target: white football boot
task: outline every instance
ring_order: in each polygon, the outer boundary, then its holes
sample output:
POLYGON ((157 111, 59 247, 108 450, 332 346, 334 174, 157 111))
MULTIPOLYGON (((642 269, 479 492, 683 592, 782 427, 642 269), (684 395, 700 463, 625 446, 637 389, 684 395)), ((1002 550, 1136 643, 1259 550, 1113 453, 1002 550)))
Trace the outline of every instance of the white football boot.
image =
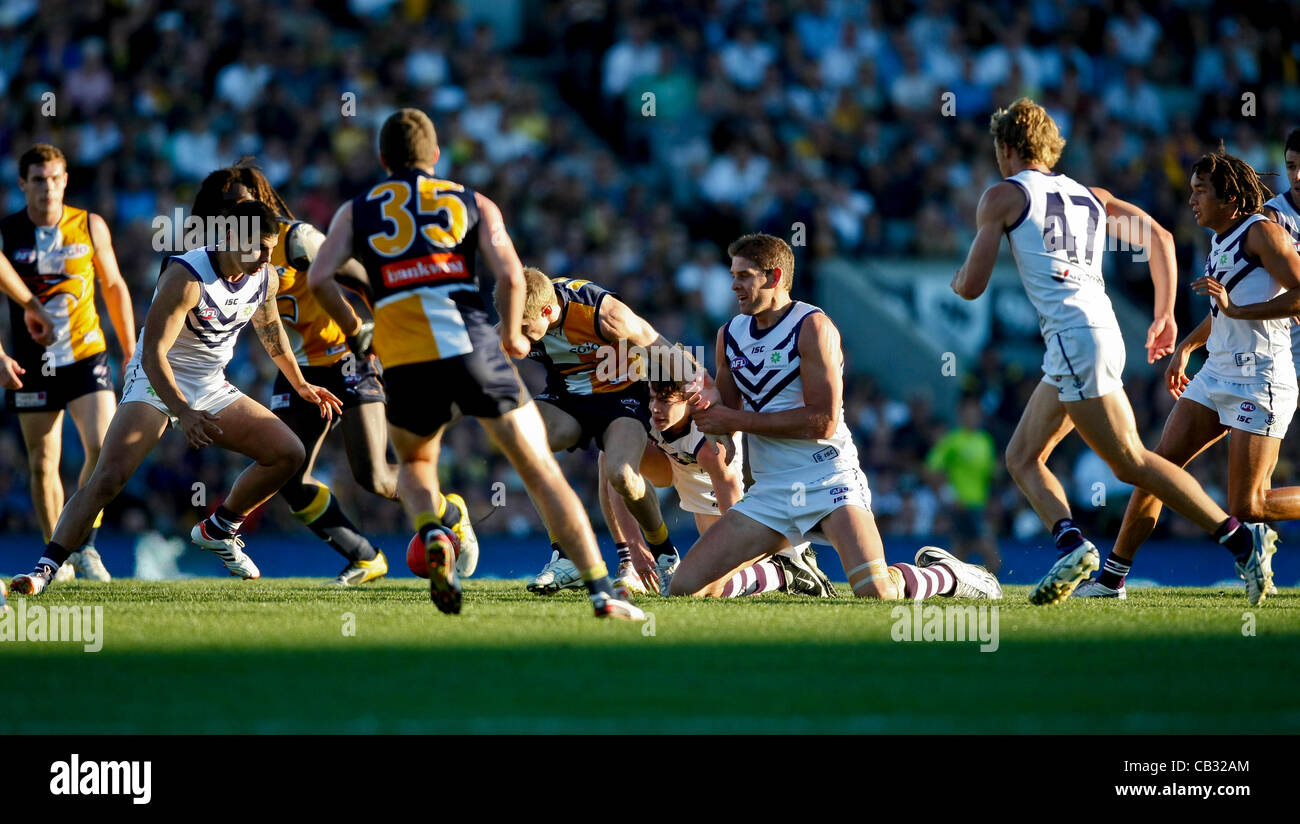
POLYGON ((621 600, 629 601, 632 595, 648 594, 648 590, 635 569, 631 561, 624 561, 619 564, 617 575, 613 583, 613 587, 616 597, 621 600))
POLYGON ((69 561, 77 571, 85 578, 92 581, 107 582, 111 581, 111 576, 103 563, 100 555, 94 547, 86 547, 78 552, 74 553, 69 557, 69 561))
POLYGON ((1075 588, 1100 568, 1100 557, 1097 548, 1089 541, 1085 540, 1078 547, 1059 558, 1032 590, 1029 597, 1030 602, 1037 605, 1049 605, 1059 603, 1072 595, 1075 588))
POLYGON ((201 521, 192 529, 191 536, 192 541, 201 548, 217 555, 231 574, 244 579, 256 579, 260 577, 260 571, 251 558, 243 552, 244 543, 241 537, 237 535, 224 539, 209 536, 204 528, 205 521, 201 521))
POLYGON ((680 556, 675 549, 671 555, 661 555, 656 557, 656 570, 658 577, 660 594, 667 596, 672 578, 680 565, 680 556))
POLYGON ((998 580, 982 566, 976 565, 961 561, 944 549, 932 546, 927 546, 919 549, 915 557, 915 565, 922 568, 942 563, 953 573, 955 580, 955 589, 952 597, 962 598, 999 600, 1004 596, 998 580))
POLYGON ((52 578, 52 582, 65 583, 75 580, 76 574, 76 566, 72 559, 78 553, 72 553, 69 557, 60 567, 52 578))
POLYGON ((607 595, 601 594, 593 598, 594 615, 598 618, 629 621, 645 621, 648 617, 641 609, 625 600, 617 598, 611 598, 607 595))
POLYGON ((465 578, 472 576, 476 569, 480 554, 479 543, 470 518, 467 505, 463 497, 456 493, 448 493, 445 497, 447 501, 457 506, 461 514, 460 520, 450 527, 458 539, 459 549, 455 564, 458 577, 465 578))
POLYGON ((557 551, 553 550, 551 559, 546 565, 526 586, 527 590, 536 594, 552 594, 564 588, 571 588, 583 586, 580 573, 574 564, 566 558, 562 558, 557 551))
POLYGON ((1097 579, 1090 578, 1078 585, 1071 597, 1078 598, 1108 598, 1122 600, 1126 600, 1127 596, 1126 586, 1122 583, 1118 588, 1111 588, 1104 585, 1097 579))
POLYGON ((1252 553, 1246 564, 1235 563, 1236 574, 1245 579, 1249 603, 1253 606, 1265 602, 1268 588, 1273 582, 1273 572, 1271 566, 1271 559, 1276 550, 1277 533, 1266 524, 1250 523, 1242 525, 1251 531, 1253 543, 1252 553))

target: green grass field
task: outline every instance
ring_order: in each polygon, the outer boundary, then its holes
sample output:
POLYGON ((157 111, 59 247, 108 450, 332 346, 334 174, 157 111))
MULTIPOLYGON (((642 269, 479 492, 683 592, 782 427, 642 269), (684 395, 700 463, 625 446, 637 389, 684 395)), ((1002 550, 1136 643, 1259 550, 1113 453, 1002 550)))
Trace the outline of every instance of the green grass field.
POLYGON ((894 642, 892 604, 776 596, 726 601, 640 599, 654 617, 653 636, 637 625, 592 620, 584 593, 570 591, 544 599, 527 594, 518 581, 470 581, 460 617, 437 614, 420 582, 403 580, 343 591, 322 588, 318 579, 244 581, 205 579, 183 582, 61 585, 27 606, 103 604, 103 650, 87 654, 78 643, 0 642, 0 733, 143 732, 147 733, 704 732, 1299 732, 1300 728, 1300 593, 1292 589, 1252 610, 1241 592, 1209 589, 1134 590, 1126 603, 1086 601, 1039 609, 1027 604, 1025 587, 1011 587, 999 607, 999 649, 981 654, 977 643, 894 642), (1243 636, 1246 611, 1255 613, 1255 636, 1243 636), (347 612, 355 616, 355 636, 344 635, 347 612))

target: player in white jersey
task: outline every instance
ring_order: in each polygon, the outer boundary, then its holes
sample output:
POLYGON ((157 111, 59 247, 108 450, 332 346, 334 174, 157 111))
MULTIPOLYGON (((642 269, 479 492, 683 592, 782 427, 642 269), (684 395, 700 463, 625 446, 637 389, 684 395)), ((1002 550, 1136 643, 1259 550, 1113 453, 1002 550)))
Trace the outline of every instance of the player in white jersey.
MULTIPOLYGON (((1296 371, 1290 352, 1289 315, 1300 305, 1300 261, 1285 230, 1260 213, 1266 194, 1255 172, 1242 160, 1222 153, 1204 156, 1192 167, 1190 204, 1198 224, 1214 232, 1203 278, 1192 284, 1199 293, 1214 295, 1210 314, 1176 350, 1166 375, 1170 393, 1177 399, 1155 452, 1182 467, 1229 432, 1229 512, 1245 521, 1300 520, 1300 487, 1270 488, 1270 478, 1298 399, 1296 371), (1192 351, 1205 344, 1209 358, 1190 382, 1184 371, 1192 351)), ((1080 586, 1075 596, 1126 598, 1124 582, 1138 548, 1149 537, 1160 514, 1161 502, 1149 493, 1137 488, 1131 497, 1119 535, 1099 577, 1080 586)))
POLYGON ((719 595, 736 572, 773 555, 786 545, 811 540, 832 545, 839 555, 855 595, 860 597, 920 599, 934 595, 1001 598, 1001 587, 986 570, 961 562, 941 548, 925 547, 916 556, 917 565, 886 566, 883 545, 870 510, 870 494, 843 413, 843 354, 837 328, 819 308, 790 298, 794 266, 793 252, 785 241, 765 234, 742 236, 728 248, 740 314, 719 330, 716 343, 717 385, 702 375, 699 391, 691 394, 693 421, 704 434, 729 435, 738 431, 748 433, 746 459, 754 482, 742 497, 701 537, 683 559, 668 592, 674 595, 719 595))
MULTIPOLYGON (((739 434, 727 436, 732 441, 729 455, 707 438, 692 419, 685 380, 649 380, 651 439, 639 464, 640 473, 654 486, 663 489, 671 486, 678 492, 680 509, 693 515, 700 536, 706 532, 744 495, 744 452, 739 434)), ((816 555, 807 541, 797 546, 786 545, 770 558, 738 572, 723 586, 721 597, 742 597, 776 590, 821 597, 835 597, 835 589, 816 564, 816 555)), ((644 580, 658 591, 666 592, 672 576, 656 579, 654 556, 645 550, 641 555, 620 556, 619 578, 615 582, 633 592, 645 592, 644 580)), ((607 495, 616 512, 610 520, 611 530, 620 529, 624 509, 617 495, 607 495)))
MULTIPOLYGON (((1288 188, 1264 203, 1262 213, 1283 227, 1286 231, 1296 250, 1300 253, 1300 129, 1294 129, 1289 134, 1284 145, 1284 160, 1288 188)), ((1292 353, 1293 360, 1300 361, 1300 320, 1293 319, 1290 332, 1292 353)))
POLYGON ((1052 171, 1065 144, 1048 112, 1026 97, 993 114, 991 128, 998 167, 1006 179, 985 190, 977 211, 978 230, 965 262, 952 281, 953 290, 968 301, 978 298, 988 285, 1004 234, 1008 236, 1025 288, 1039 315, 1046 346, 1043 382, 1035 389, 1007 449, 1007 468, 1053 536, 1060 557, 1030 593, 1034 604, 1058 604, 1101 565, 1098 551, 1073 521, 1063 487, 1047 466, 1047 459, 1063 438, 1074 428, 1122 481, 1146 490, 1211 534, 1231 551, 1259 594, 1267 585, 1277 534, 1264 524, 1243 524, 1220 508, 1187 472, 1143 446, 1121 380, 1125 352, 1101 276, 1103 236, 1112 230, 1120 241, 1147 250, 1155 293, 1155 311, 1146 342, 1149 364, 1173 351, 1176 332, 1173 316, 1176 272, 1172 236, 1140 209, 1099 188, 1088 188, 1052 171))
POLYGON ((197 249, 171 259, 161 275, 127 374, 127 383, 91 479, 66 503, 46 549, 32 573, 13 578, 13 591, 34 596, 44 590, 69 552, 90 530, 98 513, 115 498, 170 424, 183 431, 191 448, 215 445, 246 455, 255 461, 238 478, 224 502, 192 530, 192 539, 203 549, 214 551, 232 574, 248 579, 261 576, 237 532, 245 517, 267 500, 298 470, 305 453, 298 436, 265 408, 226 382, 224 372, 240 329, 251 323, 268 353, 303 398, 317 405, 324 418, 341 412, 341 401, 329 391, 304 382, 276 310, 276 275, 267 262, 280 234, 276 215, 260 201, 245 201, 230 209, 231 226, 221 247, 197 249))

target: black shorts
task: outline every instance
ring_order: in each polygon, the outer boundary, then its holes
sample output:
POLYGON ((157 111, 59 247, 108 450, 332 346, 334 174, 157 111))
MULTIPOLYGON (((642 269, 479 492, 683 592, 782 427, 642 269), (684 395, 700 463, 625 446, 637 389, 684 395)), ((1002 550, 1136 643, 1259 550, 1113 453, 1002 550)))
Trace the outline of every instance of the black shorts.
POLYGON ((498 418, 527 404, 529 397, 514 365, 506 356, 496 337, 492 336, 476 343, 476 348, 468 354, 438 360, 391 367, 385 370, 389 397, 386 414, 389 423, 419 436, 430 436, 453 419, 457 409, 462 415, 481 418, 498 418))
POLYGON ((610 423, 619 418, 631 418, 639 422, 648 434, 650 430, 650 419, 648 381, 637 381, 628 388, 615 392, 579 395, 557 390, 552 385, 534 397, 536 401, 550 404, 575 418, 581 427, 578 442, 567 451, 585 449, 594 441, 598 449, 604 450, 603 436, 610 423))
MULTIPOLYGON (((361 404, 386 401, 384 378, 372 358, 357 359, 349 353, 337 362, 326 366, 299 366, 304 378, 308 383, 328 389, 340 399, 344 410, 353 408, 361 404)), ((283 373, 279 373, 274 383, 270 406, 271 411, 284 421, 301 420, 303 413, 320 420, 320 408, 305 400, 294 390, 283 373)))
POLYGON ((7 411, 19 413, 61 411, 73 400, 87 394, 100 391, 114 392, 107 352, 101 352, 65 366, 55 367, 51 375, 42 374, 42 363, 20 363, 27 372, 19 376, 24 386, 18 390, 5 390, 5 407, 7 411))

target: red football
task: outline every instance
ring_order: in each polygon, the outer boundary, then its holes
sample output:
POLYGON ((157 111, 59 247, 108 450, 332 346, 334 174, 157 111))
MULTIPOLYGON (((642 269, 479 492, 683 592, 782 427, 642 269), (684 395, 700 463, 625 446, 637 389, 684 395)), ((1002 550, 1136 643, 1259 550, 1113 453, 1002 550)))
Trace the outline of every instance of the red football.
MULTIPOLYGON (((407 548, 407 561, 409 569, 418 577, 428 579, 427 558, 424 545, 417 533, 411 538, 407 548)), ((457 558, 459 555, 459 544, 453 532, 446 530, 451 539, 457 558)))

